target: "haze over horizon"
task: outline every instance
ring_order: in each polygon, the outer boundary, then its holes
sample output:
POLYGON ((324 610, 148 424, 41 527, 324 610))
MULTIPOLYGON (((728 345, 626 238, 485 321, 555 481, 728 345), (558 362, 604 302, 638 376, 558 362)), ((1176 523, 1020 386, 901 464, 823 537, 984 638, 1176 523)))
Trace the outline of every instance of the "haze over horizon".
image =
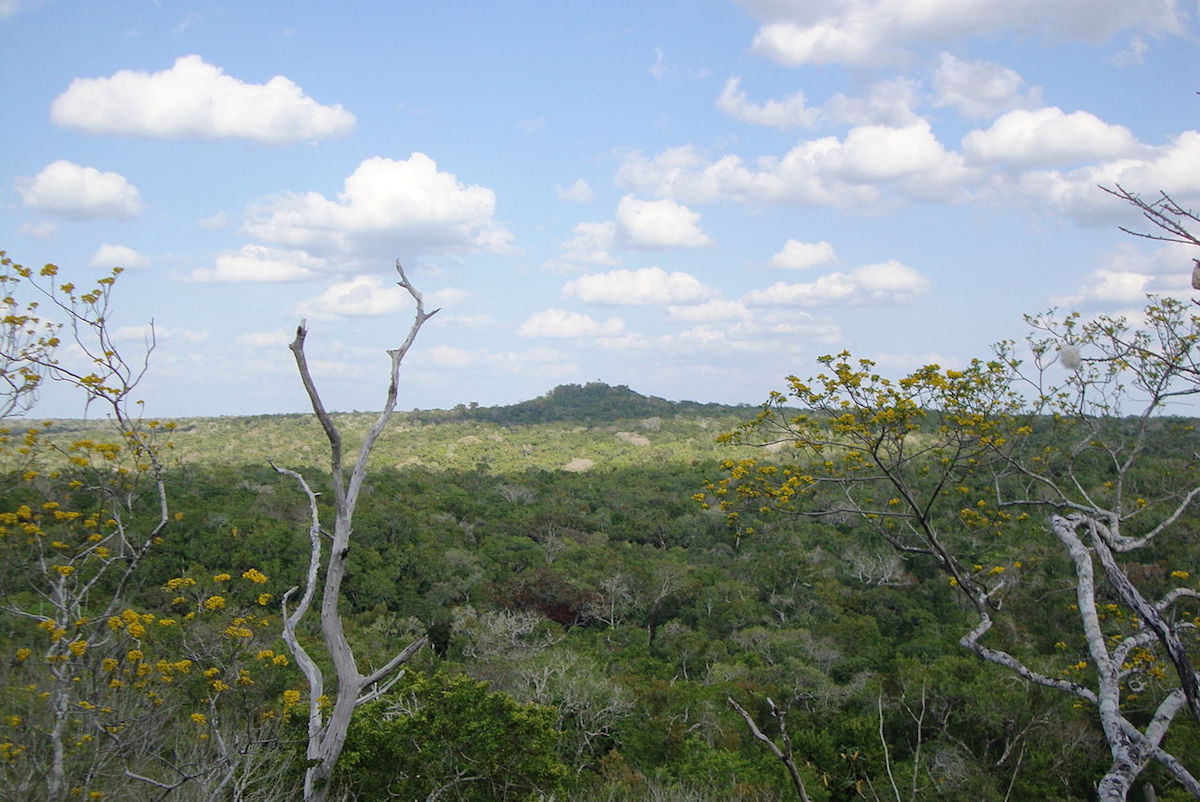
MULTIPOLYGON (((539 396, 556 385, 598 380, 671 400, 758 404, 789 375, 813 373, 816 356, 846 348, 896 373, 930 362, 960 366, 998 340, 1024 335, 1022 316, 1053 306, 1093 314, 1136 314, 1148 292, 1190 297, 1188 249, 1129 237, 1116 227, 1141 228, 1141 216, 1097 187, 1120 185, 1151 198, 1166 190, 1185 207, 1200 205, 1200 103, 1194 83, 1198 31, 1195 5, 1166 0, 988 3, 981 0, 682 0, 650 4, 373 4, 0 0, 0 90, 10 123, 0 135, 0 247, 22 264, 57 263, 64 278, 85 285, 120 263, 114 322, 122 347, 136 355, 152 318, 159 343, 140 396, 152 416, 181 417, 305 411, 308 407, 286 345, 300 317, 309 319, 309 355, 331 409, 376 409, 383 402, 389 349, 408 329, 409 301, 393 283, 396 257, 439 314, 426 326, 403 368, 400 409, 509 404, 539 396)), ((36 416, 79 417, 78 402, 49 388, 36 416)))

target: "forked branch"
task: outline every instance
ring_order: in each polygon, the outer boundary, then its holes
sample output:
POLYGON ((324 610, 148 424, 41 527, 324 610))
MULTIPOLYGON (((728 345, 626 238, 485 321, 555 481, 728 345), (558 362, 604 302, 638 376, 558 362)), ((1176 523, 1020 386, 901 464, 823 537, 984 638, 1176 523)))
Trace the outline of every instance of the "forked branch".
POLYGON ((317 496, 299 473, 276 467, 277 472, 294 477, 308 498, 310 512, 310 561, 303 593, 295 610, 289 614, 286 608, 297 587, 284 595, 284 638, 310 684, 309 723, 307 757, 310 763, 305 775, 305 800, 320 802, 328 797, 333 770, 340 756, 354 708, 386 692, 398 678, 401 666, 428 642, 424 636, 402 648, 379 668, 362 675, 345 634, 339 608, 341 587, 346 571, 354 512, 373 449, 393 413, 397 402, 400 366, 423 325, 439 310, 426 311, 421 293, 415 289, 397 259, 398 285, 406 290, 416 303, 413 319, 402 345, 388 351, 390 362, 389 382, 383 409, 361 443, 348 477, 343 465, 343 439, 316 386, 305 354, 306 324, 302 321, 289 347, 315 415, 329 441, 330 477, 334 493, 334 516, 329 555, 320 596, 320 623, 325 650, 333 666, 335 683, 326 682, 325 673, 308 654, 297 638, 297 627, 310 608, 323 561, 325 530, 321 527, 317 496), (318 705, 318 698, 325 686, 337 686, 327 720, 318 705))

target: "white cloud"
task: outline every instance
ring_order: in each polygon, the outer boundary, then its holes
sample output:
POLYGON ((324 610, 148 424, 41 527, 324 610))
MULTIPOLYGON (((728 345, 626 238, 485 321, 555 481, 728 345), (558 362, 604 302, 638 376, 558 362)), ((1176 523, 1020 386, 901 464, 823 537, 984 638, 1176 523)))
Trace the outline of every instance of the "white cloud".
POLYGON ((1098 186, 1112 187, 1118 185, 1130 188, 1170 188, 1173 198, 1186 206, 1200 202, 1200 171, 1195 168, 1200 162, 1200 131, 1184 131, 1166 145, 1140 148, 1137 156, 1111 160, 1066 171, 1054 170, 1032 170, 1013 176, 996 175, 983 196, 1004 202, 1021 199, 1060 210, 1088 223, 1107 223, 1130 220, 1130 209, 1126 204, 1098 190, 1098 186))
POLYGON ((252 332, 238 336, 234 341, 239 345, 246 348, 255 350, 264 349, 281 349, 287 346, 294 338, 296 334, 296 327, 283 327, 272 331, 252 332))
POLYGON ((20 233, 35 239, 46 240, 53 238, 57 232, 57 226, 51 222, 42 222, 40 223, 24 223, 20 225, 18 229, 20 233))
POLYGON ((18 12, 21 6, 21 0, 0 0, 0 19, 4 19, 18 12))
POLYGON ((667 320, 686 322, 718 322, 744 320, 750 317, 751 313, 744 303, 739 301, 721 300, 713 300, 702 303, 689 305, 675 305, 667 306, 667 320))
POLYGON ((770 265, 777 268, 802 270, 835 263, 837 259, 832 245, 826 241, 811 243, 788 239, 781 251, 772 256, 770 265))
POLYGON ((143 206, 138 190, 121 175, 113 172, 102 172, 92 167, 84 167, 65 160, 58 160, 48 165, 34 178, 18 179, 17 188, 25 207, 74 220, 89 220, 102 219, 125 220, 136 218, 142 210, 143 206))
POLYGON ((882 36, 878 33, 862 30, 858 24, 848 23, 840 27, 835 23, 821 23, 803 26, 788 22, 777 22, 762 26, 754 37, 753 48, 776 62, 789 66, 829 63, 871 63, 892 55, 884 50, 882 36))
POLYGON ((819 110, 807 106, 802 92, 797 92, 781 100, 770 99, 763 104, 757 104, 749 101, 746 92, 740 89, 740 77, 732 77, 727 80, 716 104, 719 109, 734 118, 751 124, 783 128, 813 126, 821 115, 819 110))
POLYGON ((1113 62, 1119 66, 1141 65, 1144 61, 1144 56, 1148 46, 1146 40, 1141 35, 1134 35, 1130 40, 1128 46, 1113 58, 1113 62))
POLYGON ((446 345, 437 345, 421 350, 419 364, 431 364, 439 367, 460 368, 467 367, 477 362, 480 356, 475 352, 446 345))
POLYGON ((172 68, 154 73, 136 70, 122 70, 107 78, 77 78, 51 105, 51 119, 60 126, 93 132, 161 138, 243 138, 274 145, 336 137, 349 133, 355 125, 355 116, 338 105, 324 106, 304 95, 302 88, 283 76, 275 76, 264 84, 248 84, 225 74, 220 68, 206 63, 199 55, 178 58, 172 68))
POLYGON ((793 66, 826 63, 875 64, 899 59, 908 47, 923 43, 1011 33, 1099 41, 1125 30, 1182 32, 1184 17, 1176 0, 1092 0, 1088 2, 1047 3, 1042 0, 1010 0, 1001 4, 992 0, 812 0, 802 3, 755 2, 751 0, 745 4, 765 22, 754 37, 753 49, 781 64, 793 66))
POLYGON ((188 280, 199 282, 286 282, 305 281, 317 278, 330 272, 332 268, 327 260, 313 256, 302 250, 289 250, 248 243, 237 251, 228 251, 218 255, 212 268, 201 268, 189 273, 188 280))
POLYGON ((637 249, 696 248, 712 246, 714 242, 699 226, 700 215, 684 206, 668 199, 650 201, 637 199, 632 195, 625 195, 618 204, 617 218, 624 245, 637 249))
POLYGON ((953 156, 948 154, 933 134, 928 122, 922 121, 900 128, 876 125, 859 126, 850 130, 836 157, 840 175, 851 180, 864 182, 885 181, 936 169, 953 156))
POLYGON ((880 125, 901 127, 912 123, 919 118, 914 109, 919 100, 917 83, 910 79, 898 78, 881 81, 873 84, 865 97, 851 97, 841 93, 836 94, 819 107, 807 106, 803 93, 798 91, 781 100, 772 99, 760 104, 750 102, 740 86, 740 78, 734 77, 727 81, 717 101, 717 107, 733 118, 752 124, 782 128, 809 127, 821 124, 880 125))
POLYGON ((1070 299, 1075 302, 1092 301, 1126 303, 1144 300, 1152 276, 1138 272, 1101 269, 1091 274, 1075 296, 1070 299))
POLYGON ((691 358, 700 353, 727 355, 731 353, 762 354, 779 354, 781 347, 788 348, 804 342, 835 343, 842 339, 841 328, 834 322, 797 309, 756 309, 752 311, 740 302, 717 301, 692 307, 673 307, 668 310, 669 320, 698 324, 677 332, 653 337, 640 334, 629 334, 622 337, 606 338, 597 344, 607 351, 633 351, 691 358))
POLYGON ((1124 126, 1108 124, 1088 112, 1078 111, 1067 114, 1055 106, 1032 110, 1017 109, 998 118, 989 129, 972 131, 962 140, 964 155, 973 160, 987 162, 1002 162, 1023 166, 1042 166, 1059 163, 1116 158, 1134 153, 1139 147, 1134 135, 1124 126))
POLYGON ((920 118, 913 109, 919 102, 917 81, 905 78, 895 78, 877 82, 871 86, 865 97, 850 97, 840 93, 833 96, 822 107, 823 116, 833 122, 855 125, 881 125, 898 128, 911 125, 920 118))
POLYGON ((1185 300, 1189 298, 1190 275, 1194 265, 1195 246, 1179 243, 1165 244, 1149 252, 1133 243, 1120 244, 1102 266, 1085 276, 1074 294, 1053 301, 1057 306, 1080 307, 1130 305, 1135 308, 1144 302, 1147 294, 1172 295, 1185 300))
POLYGON ((507 376, 516 375, 528 375, 545 378, 579 377, 580 366, 565 353, 557 349, 542 347, 537 347, 520 351, 500 352, 487 355, 486 361, 490 374, 507 376))
POLYGON ((408 293, 394 284, 386 284, 376 275, 359 275, 347 281, 334 283, 318 296, 297 305, 296 315, 321 320, 334 320, 347 317, 374 316, 398 313, 410 306, 412 302, 408 293))
POLYGON ((173 342, 193 343, 207 340, 210 335, 208 331, 177 328, 169 328, 161 325, 143 324, 142 325, 124 326, 115 328, 112 333, 114 340, 121 341, 137 341, 145 343, 155 342, 159 344, 173 342))
POLYGON ((572 202, 583 203, 589 202, 594 199, 595 194, 587 181, 582 178, 578 178, 571 184, 567 187, 556 186, 556 191, 557 197, 561 200, 572 202))
POLYGON ((615 246, 617 230, 616 224, 610 221, 603 222, 585 222, 575 225, 572 230, 572 237, 562 244, 563 252, 561 258, 569 262, 585 264, 612 265, 620 261, 609 252, 615 246))
POLYGON ((827 274, 810 283, 789 283, 779 282, 766 289, 749 292, 744 300, 750 306, 782 306, 811 307, 835 305, 907 304, 926 291, 929 281, 917 271, 894 260, 883 263, 863 266, 849 273, 837 272, 827 274))
POLYGON ((568 282, 562 290, 564 297, 572 297, 586 303, 622 305, 679 305, 699 303, 711 299, 716 293, 690 274, 678 271, 669 273, 658 267, 652 267, 636 270, 616 270, 605 273, 583 276, 568 282))
POLYGON ((199 228, 209 230, 214 230, 228 227, 231 224, 227 213, 223 211, 218 212, 200 219, 196 223, 199 228))
POLYGON ((434 325, 449 327, 458 330, 478 330, 493 327, 495 323, 494 319, 489 315, 484 314, 455 316, 442 313, 436 316, 432 321, 434 325))
POLYGON ((197 12, 193 11, 188 13, 180 23, 174 28, 173 32, 177 35, 182 33, 195 24, 203 21, 203 17, 197 12))
POLYGON ((511 234, 493 220, 496 199, 492 190, 479 186, 463 186, 453 174, 439 171, 433 159, 422 153, 413 153, 409 159, 400 161, 379 157, 365 159, 345 181, 343 188, 334 201, 316 192, 292 193, 270 200, 247 220, 242 232, 259 239, 320 252, 349 253, 372 249, 390 254, 396 251, 412 253, 428 249, 504 252, 511 249, 511 234))
MULTIPOLYGON (((828 343, 836 342, 842 338, 841 328, 832 320, 814 317, 811 313, 794 309, 756 309, 741 320, 725 324, 718 330, 727 342, 742 342, 744 350, 751 350, 749 343, 755 342, 761 350, 778 349, 781 342, 795 343, 802 341, 828 343)), ((704 330, 710 327, 697 327, 704 330)))
POLYGON ((853 127, 842 141, 833 136, 803 141, 782 156, 761 156, 753 166, 738 156, 727 155, 710 162, 691 145, 668 149, 651 159, 638 152, 627 154, 617 174, 617 181, 640 193, 699 203, 720 201, 868 207, 880 204, 888 184, 912 198, 952 200, 975 174, 964 165, 961 155, 946 150, 936 139, 927 121, 919 120, 903 127, 871 125, 853 127))
POLYGON ((1014 109, 1040 106, 1041 92, 1037 87, 1022 93, 1023 79, 1016 71, 992 62, 962 60, 949 53, 942 53, 932 81, 936 93, 935 106, 952 106, 969 118, 990 118, 1014 109))
POLYGON ((524 133, 529 134, 539 133, 545 130, 546 124, 546 117, 538 117, 519 121, 517 124, 517 128, 524 133))
POLYGON ((461 304, 471 296, 471 291, 459 288, 449 287, 425 293, 423 297, 426 309, 441 308, 461 304))
POLYGON ((130 269, 146 268, 150 263, 147 257, 131 248, 125 246, 103 243, 97 250, 90 261, 92 267, 110 268, 118 266, 130 269))
POLYGON ((657 81, 661 81, 667 69, 665 63, 664 53, 660 47, 655 47, 653 50, 655 57, 655 61, 647 70, 657 81))
POLYGON ((548 309, 531 315, 520 327, 517 334, 524 337, 576 338, 593 337, 610 337, 620 335, 624 330, 624 321, 617 317, 612 317, 602 322, 594 319, 587 315, 558 309, 548 309))
POLYGON ((877 352, 868 356, 879 368, 892 374, 909 373, 925 366, 936 365, 943 367, 960 367, 964 364, 962 360, 939 352, 928 351, 921 353, 877 352))

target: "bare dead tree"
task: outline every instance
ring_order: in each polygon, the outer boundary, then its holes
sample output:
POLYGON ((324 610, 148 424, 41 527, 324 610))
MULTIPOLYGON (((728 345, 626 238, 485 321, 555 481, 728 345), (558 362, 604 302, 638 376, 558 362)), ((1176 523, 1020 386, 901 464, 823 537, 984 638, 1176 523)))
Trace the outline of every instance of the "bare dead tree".
MULTIPOLYGON (((1101 186, 1102 190, 1134 206, 1152 226, 1150 232, 1138 231, 1122 226, 1120 230, 1133 236, 1141 238, 1200 247, 1200 238, 1190 230, 1200 224, 1200 217, 1197 213, 1182 206, 1165 192, 1160 191, 1157 199, 1149 201, 1117 184, 1112 188, 1101 186)), ((1200 259, 1193 258, 1193 267, 1191 275, 1191 288, 1200 291, 1200 259)))
POLYGON ((331 535, 321 524, 316 494, 299 472, 273 465, 276 471, 295 479, 310 502, 310 560, 300 599, 294 610, 288 612, 288 603, 301 586, 291 588, 283 597, 283 638, 309 685, 307 758, 309 763, 304 782, 305 802, 324 802, 329 796, 331 777, 342 750, 354 708, 385 693, 402 675, 401 666, 427 643, 424 635, 401 649, 382 666, 362 672, 345 634, 339 606, 350 546, 353 518, 373 448, 389 421, 397 404, 399 367, 423 325, 439 310, 426 312, 421 293, 414 288, 397 259, 398 283, 415 301, 415 311, 407 336, 399 347, 390 350, 390 380, 383 409, 361 443, 353 466, 348 471, 343 463, 343 438, 319 394, 305 356, 306 324, 302 320, 290 347, 314 412, 328 439, 335 519, 331 535), (325 672, 298 639, 297 628, 308 613, 316 595, 326 538, 330 539, 329 556, 320 593, 320 626, 324 648, 332 665, 336 688, 327 692, 325 672), (329 701, 328 716, 323 706, 329 701))
POLYGON ((781 741, 785 744, 782 749, 768 736, 764 733, 747 710, 731 697, 727 697, 728 704, 742 717, 754 738, 766 745, 773 755, 783 763, 802 802, 811 802, 805 786, 794 760, 791 740, 787 731, 785 715, 769 696, 766 700, 772 716, 779 724, 781 741))

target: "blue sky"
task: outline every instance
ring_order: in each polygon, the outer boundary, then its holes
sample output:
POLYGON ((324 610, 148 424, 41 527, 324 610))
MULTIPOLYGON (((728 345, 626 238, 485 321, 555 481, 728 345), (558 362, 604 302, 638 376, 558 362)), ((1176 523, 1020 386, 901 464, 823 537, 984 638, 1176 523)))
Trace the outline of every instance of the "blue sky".
MULTIPOLYGON (((79 284, 122 264, 113 320, 123 348, 136 354, 152 318, 158 343, 141 395, 152 413, 164 416, 274 413, 306 408, 286 345, 299 318, 307 318, 309 355, 331 408, 378 409, 385 389, 388 349, 403 339, 410 309, 392 281, 397 256, 438 314, 424 330, 405 367, 400 408, 516 403, 561 383, 600 380, 672 399, 758 403, 789 374, 811 374, 816 356, 846 348, 897 373, 930 362, 960 365, 1001 339, 1023 336, 1022 315, 1057 306, 1089 314, 1137 311, 1146 292, 1184 294, 1192 262, 1185 250, 1132 239, 1116 230, 1140 220, 1095 187, 1103 183, 1200 206, 1196 2, 1175 0, 688 0, 684 2, 229 2, 0 0, 0 91, 7 122, 0 134, 0 246, 25 265, 53 262, 79 284)), ((71 399, 50 391, 42 415, 78 415, 71 399)))

